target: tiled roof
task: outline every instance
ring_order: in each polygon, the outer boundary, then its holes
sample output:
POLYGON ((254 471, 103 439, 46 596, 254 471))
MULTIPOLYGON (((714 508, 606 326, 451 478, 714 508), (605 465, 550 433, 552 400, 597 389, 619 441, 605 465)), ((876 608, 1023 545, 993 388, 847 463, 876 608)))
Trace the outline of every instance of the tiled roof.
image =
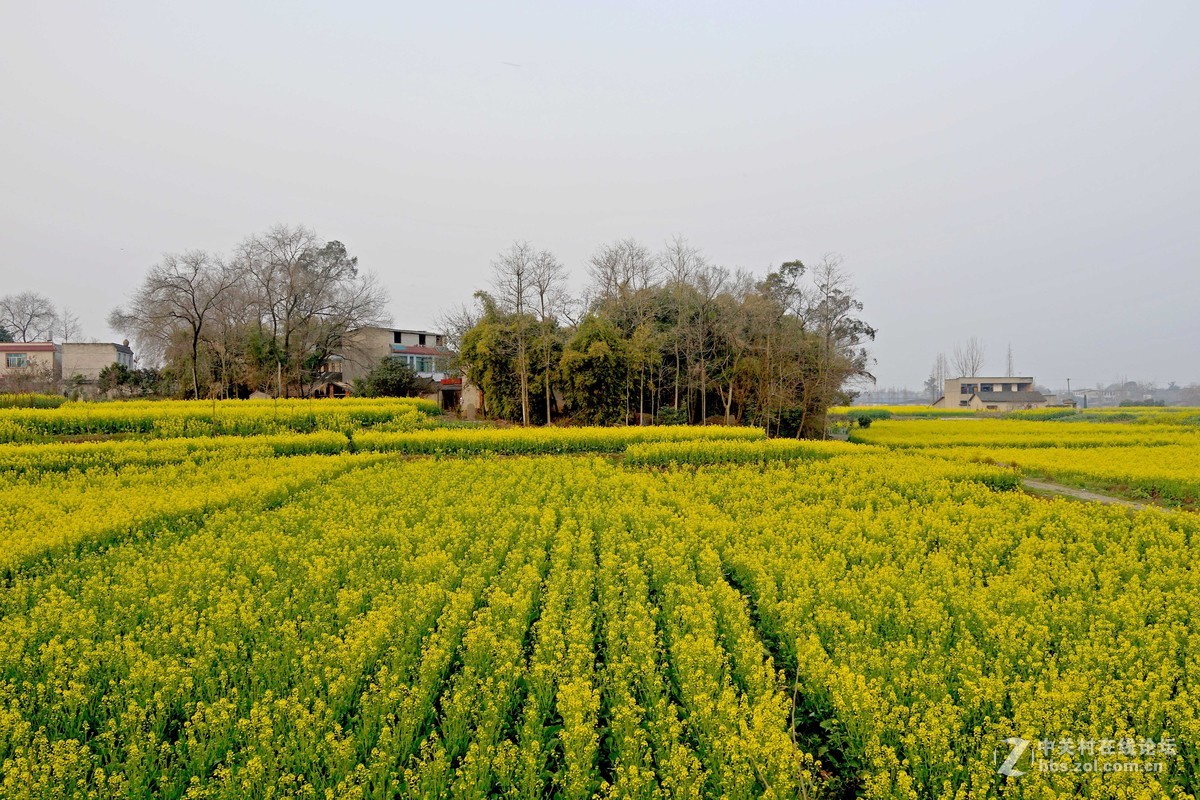
POLYGON ((57 350, 57 346, 53 343, 41 342, 36 342, 10 343, 0 343, 0 352, 52 352, 57 350))

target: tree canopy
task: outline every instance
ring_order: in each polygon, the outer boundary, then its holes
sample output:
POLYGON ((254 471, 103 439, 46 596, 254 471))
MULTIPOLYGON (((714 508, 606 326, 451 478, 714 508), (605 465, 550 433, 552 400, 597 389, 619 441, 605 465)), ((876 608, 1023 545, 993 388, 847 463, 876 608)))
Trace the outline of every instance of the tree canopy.
POLYGON ((523 423, 551 421, 555 412, 581 422, 630 424, 657 420, 756 424, 778 434, 814 436, 824 432, 826 408, 849 398, 857 382, 871 382, 869 344, 876 332, 862 317, 864 308, 838 257, 828 254, 811 270, 800 260, 787 261, 761 277, 717 266, 684 239, 676 238, 657 254, 631 238, 600 246, 588 263, 589 285, 577 301, 565 297, 565 269, 554 269, 554 304, 539 304, 532 293, 538 260, 558 265, 553 255, 520 241, 494 261, 497 277, 492 291, 476 291, 476 308, 457 311, 446 322, 459 351, 459 366, 483 393, 483 409, 493 416, 523 423), (539 394, 546 398, 544 411, 528 399, 539 394))
POLYGON ((246 395, 256 390, 301 397, 312 389, 324 363, 347 335, 362 327, 385 323, 387 295, 373 274, 360 271, 357 260, 340 241, 323 241, 308 227, 280 225, 246 239, 228 256, 196 250, 167 255, 150 269, 127 303, 109 314, 109 326, 132 337, 144 357, 171 367, 173 372, 188 376, 188 391, 193 397, 246 395))

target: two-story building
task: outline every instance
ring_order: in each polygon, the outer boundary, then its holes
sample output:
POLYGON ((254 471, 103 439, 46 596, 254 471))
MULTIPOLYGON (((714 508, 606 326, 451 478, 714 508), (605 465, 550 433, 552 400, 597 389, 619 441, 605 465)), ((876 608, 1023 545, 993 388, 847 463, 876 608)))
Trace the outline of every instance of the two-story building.
POLYGON ((131 370, 134 368, 134 357, 128 339, 120 343, 64 343, 61 347, 61 372, 65 387, 84 388, 94 389, 103 370, 113 364, 117 364, 131 370))
POLYGON ((56 391, 61 375, 61 355, 59 346, 51 342, 2 342, 0 346, 0 391, 32 391, 49 392, 56 391))
POLYGON ((314 394, 329 396, 343 396, 353 392, 354 381, 362 379, 385 359, 394 359, 404 363, 419 377, 431 382, 434 390, 423 397, 436 401, 446 410, 458 410, 463 380, 451 371, 450 363, 455 354, 446 345, 446 337, 442 334, 428 331, 374 327, 357 330, 348 337, 338 353, 329 357, 323 366, 323 374, 314 389, 314 394))
POLYGON ((989 411, 1009 411, 1044 407, 1049 404, 1049 399, 1035 388, 1033 377, 1023 376, 1001 377, 960 377, 945 380, 943 396, 932 405, 939 408, 966 408, 989 411))

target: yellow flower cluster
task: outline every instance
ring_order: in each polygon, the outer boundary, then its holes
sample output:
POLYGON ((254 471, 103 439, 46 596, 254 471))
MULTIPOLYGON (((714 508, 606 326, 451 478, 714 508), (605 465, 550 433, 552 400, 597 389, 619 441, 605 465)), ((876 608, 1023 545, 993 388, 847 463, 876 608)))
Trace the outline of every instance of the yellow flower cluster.
POLYGON ((309 432, 318 430, 351 431, 366 427, 381 426, 393 430, 415 430, 429 425, 428 417, 440 414, 440 406, 430 401, 402 398, 348 399, 336 400, 309 399, 194 401, 67 402, 56 408, 0 408, 0 441, 22 441, 42 436, 75 436, 128 433, 163 437, 266 434, 292 431, 309 432))
POLYGON ((1056 421, 1022 419, 914 421, 887 420, 853 433, 854 440, 902 449, 927 448, 927 452, 949 458, 1008 465, 1022 472, 1081 487, 1108 491, 1136 499, 1150 499, 1191 506, 1200 501, 1200 429, 1186 409, 1140 409, 1141 416, 1133 422, 1104 420, 1123 419, 1125 409, 1096 409, 1092 421, 1079 416, 1056 421))
POLYGON ((700 438, 686 441, 632 444, 625 448, 625 463, 632 466, 664 466, 670 464, 737 464, 821 458, 867 452, 876 448, 839 441, 822 441, 783 439, 759 439, 755 440, 700 438))
POLYGON ((834 406, 829 408, 828 413, 835 417, 854 417, 864 414, 871 416, 887 416, 929 418, 935 418, 965 416, 969 417, 976 416, 976 412, 971 409, 953 408, 936 408, 926 405, 899 405, 895 406, 879 405, 864 405, 860 406, 834 406))
POLYGON ((1093 447, 1135 445, 1155 446, 1171 444, 1188 445, 1200 444, 1200 426, 1111 422, 1034 421, 1008 418, 1003 419, 903 420, 881 420, 866 428, 853 430, 851 437, 854 441, 893 447, 1093 447))
POLYGON ((66 396, 30 393, 0 393, 0 409, 9 408, 56 408, 64 404, 67 400, 66 396))
POLYGON ((941 449, 947 456, 1009 465, 1029 475, 1049 478, 1062 483, 1109 492, 1136 499, 1158 500, 1190 506, 1200 503, 1200 444, 1190 445, 1180 444, 1157 446, 1119 446, 1082 448, 1062 447, 986 448, 970 447, 941 449))
POLYGON ((0 451, 5 512, 0 524, 7 574, 0 596, 0 797, 422 797, 702 798, 1084 796, 1099 798, 1191 796, 1200 740, 1196 610, 1200 605, 1200 520, 1181 512, 1126 510, 1034 498, 1012 490, 1014 470, 922 449, 761 440, 761 432, 719 428, 363 431, 235 438, 5 446, 0 451), (997 775, 993 755, 1004 739, 1165 737, 1180 742, 1161 773, 1030 773, 1014 785, 997 775), (443 457, 500 452, 515 458, 443 457))
POLYGON ((352 436, 356 450, 401 453, 412 455, 441 454, 467 455, 476 453, 525 454, 547 454, 621 452, 631 445, 644 442, 723 441, 745 442, 765 439, 764 430, 756 428, 709 426, 642 426, 636 427, 519 428, 443 428, 399 434, 373 431, 363 432, 352 436))
POLYGON ((205 515, 220 507, 239 507, 247 514, 285 500, 290 493, 317 483, 376 456, 308 456, 275 460, 251 446, 246 453, 234 448, 194 452, 191 457, 165 463, 131 463, 39 472, 30 470, 10 474, 0 484, 0 573, 10 580, 14 571, 34 558, 93 550, 115 539, 156 535, 160 531, 177 531, 200 523, 205 515))

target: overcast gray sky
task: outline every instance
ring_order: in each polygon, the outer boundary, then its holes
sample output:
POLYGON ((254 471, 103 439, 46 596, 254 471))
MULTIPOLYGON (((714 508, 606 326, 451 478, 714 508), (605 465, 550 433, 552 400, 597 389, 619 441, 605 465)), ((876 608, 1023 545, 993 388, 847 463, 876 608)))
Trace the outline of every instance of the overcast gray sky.
POLYGON ((390 287, 395 324, 423 328, 488 280, 490 258, 518 237, 555 251, 581 281, 584 262, 599 243, 632 235, 655 247, 682 233, 720 264, 762 271, 785 260, 841 252, 880 335, 875 347, 879 384, 920 386, 937 352, 976 334, 989 346, 988 372, 1001 370, 1011 341, 1018 370, 1052 386, 1129 379, 1200 381, 1200 46, 1200 2, 1097 3, 336 3, 1 2, 0 7, 0 292, 36 289, 80 315, 86 337, 111 338, 103 320, 162 253, 197 247, 228 252, 243 237, 278 222, 309 224, 324 238, 341 240, 390 287))

